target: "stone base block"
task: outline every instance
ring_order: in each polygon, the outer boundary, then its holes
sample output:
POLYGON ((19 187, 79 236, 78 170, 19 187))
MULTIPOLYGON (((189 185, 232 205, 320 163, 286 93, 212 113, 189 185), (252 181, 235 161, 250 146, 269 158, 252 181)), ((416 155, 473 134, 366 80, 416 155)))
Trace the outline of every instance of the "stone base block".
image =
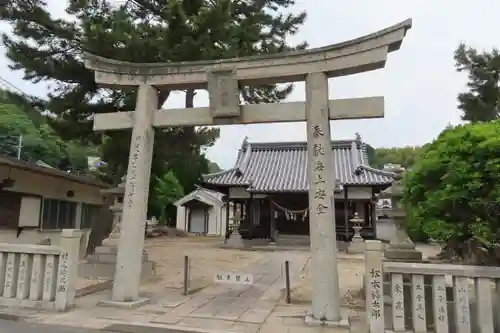
POLYGON ((408 261, 421 261, 422 259, 422 253, 414 248, 399 248, 391 247, 389 246, 384 252, 384 254, 385 258, 389 260, 408 261))
POLYGON ((348 246, 348 253, 364 253, 365 251, 365 245, 363 240, 361 239, 360 241, 356 240, 351 241, 348 246))
MULTIPOLYGON (((116 263, 93 263, 89 262, 87 263, 81 263, 79 266, 79 277, 83 278, 92 279, 114 279, 115 271, 116 267, 116 263)), ((146 261, 142 263, 142 268, 141 279, 147 279, 155 276, 156 270, 156 264, 151 261, 146 261)))
POLYGON ((225 245, 228 248, 241 248, 245 247, 243 240, 239 234, 232 233, 225 245))
MULTIPOLYGON (((110 254, 117 255, 118 251, 118 247, 116 246, 107 245, 103 245, 101 246, 97 246, 95 250, 95 254, 110 254)), ((143 254, 147 254, 147 250, 143 250, 143 254)))
MULTIPOLYGON (((117 260, 117 254, 100 253, 96 252, 97 253, 92 254, 87 257, 87 261, 90 263, 111 263, 116 264, 117 260)), ((142 258, 143 263, 148 261, 148 256, 147 252, 144 252, 142 258)))
POLYGON ((126 302, 121 302, 110 300, 105 300, 99 301, 98 306, 112 307, 126 309, 134 309, 144 305, 148 304, 150 300, 149 298, 141 298, 139 299, 134 301, 126 302))
POLYGON ((98 254, 115 254, 115 256, 118 252, 118 248, 115 246, 108 246, 104 245, 102 246, 97 246, 95 249, 95 253, 98 254))
POLYGON ((309 326, 322 326, 338 328, 342 328, 346 329, 346 332, 349 332, 350 328, 350 324, 349 319, 348 317, 343 317, 338 321, 321 320, 316 318, 310 312, 306 314, 305 319, 305 324, 309 326))

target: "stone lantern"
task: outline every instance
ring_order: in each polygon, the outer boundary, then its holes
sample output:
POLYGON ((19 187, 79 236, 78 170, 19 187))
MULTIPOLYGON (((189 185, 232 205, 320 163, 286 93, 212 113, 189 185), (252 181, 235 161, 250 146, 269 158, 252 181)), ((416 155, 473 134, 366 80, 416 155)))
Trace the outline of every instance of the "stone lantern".
MULTIPOLYGON (((96 247, 95 253, 88 256, 87 262, 80 266, 80 277, 95 279, 113 279, 115 273, 118 249, 119 249, 120 229, 125 191, 125 184, 126 178, 122 177, 121 182, 114 188, 102 190, 101 193, 104 196, 109 196, 113 198, 113 203, 109 208, 113 216, 112 230, 107 239, 103 240, 103 245, 96 247)), ((155 275, 155 263, 148 260, 148 253, 143 249, 142 265, 141 278, 148 278, 155 275)))
POLYGON ((226 245, 227 247, 236 248, 244 247, 244 242, 241 236, 239 229, 241 224, 242 218, 241 213, 240 211, 236 211, 233 217, 230 218, 232 221, 231 225, 232 231, 230 236, 228 240, 227 238, 226 245))
POLYGON ((123 201, 125 190, 125 177, 122 177, 121 182, 114 188, 101 190, 101 194, 105 196, 111 196, 113 200, 113 204, 109 208, 112 213, 113 217, 112 229, 107 239, 103 241, 103 244, 113 246, 117 246, 120 235, 120 224, 122 216, 123 205, 123 201))
POLYGON ((400 166, 391 166, 391 167, 388 171, 394 172, 394 181, 391 187, 381 193, 380 198, 389 198, 391 201, 392 209, 387 211, 387 214, 393 222, 395 227, 395 231, 391 238, 388 246, 385 251, 385 257, 390 260, 413 261, 422 261, 422 253, 415 249, 415 245, 407 234, 405 229, 406 215, 406 211, 402 202, 403 190, 402 180, 403 178, 405 169, 400 166))
POLYGON ((351 223, 355 233, 350 243, 349 242, 348 251, 350 253, 363 253, 365 248, 364 243, 364 241, 360 233, 364 220, 360 218, 358 213, 356 211, 353 218, 348 221, 351 223))

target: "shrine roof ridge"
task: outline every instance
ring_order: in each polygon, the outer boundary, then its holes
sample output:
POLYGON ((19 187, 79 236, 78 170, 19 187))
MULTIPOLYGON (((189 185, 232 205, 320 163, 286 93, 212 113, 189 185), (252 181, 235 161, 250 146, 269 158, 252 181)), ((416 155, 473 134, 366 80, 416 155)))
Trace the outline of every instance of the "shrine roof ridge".
POLYGON ((330 77, 348 75, 384 67, 388 53, 398 50, 407 31, 412 25, 412 20, 408 19, 382 30, 351 40, 316 48, 235 58, 213 60, 149 63, 136 63, 105 58, 94 54, 85 53, 85 66, 96 72, 96 82, 106 85, 127 85, 132 86, 146 83, 151 85, 190 86, 202 87, 206 84, 207 78, 206 73, 212 71, 235 71, 235 77, 239 80, 245 82, 259 81, 264 80, 277 83, 282 82, 293 82, 290 80, 302 80, 307 73, 313 72, 313 67, 318 71, 327 73, 330 77), (355 59, 350 57, 360 55, 355 59))
MULTIPOLYGON (((244 186, 251 192, 304 192, 308 190, 307 165, 307 142, 245 142, 238 154, 237 161, 233 168, 218 173, 203 175, 204 183, 219 186, 244 186)), ((332 140, 332 145, 335 173, 339 183, 343 185, 366 186, 389 186, 393 181, 394 173, 376 169, 369 166, 365 143, 360 140, 332 140)))

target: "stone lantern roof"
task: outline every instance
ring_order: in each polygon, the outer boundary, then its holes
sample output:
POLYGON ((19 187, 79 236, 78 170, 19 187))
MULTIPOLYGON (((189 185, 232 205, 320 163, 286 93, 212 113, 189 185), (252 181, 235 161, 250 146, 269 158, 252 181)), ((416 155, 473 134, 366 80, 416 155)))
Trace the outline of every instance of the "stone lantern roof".
POLYGON ((107 189, 104 189, 100 191, 101 195, 105 195, 122 196, 125 194, 125 188, 126 176, 121 177, 121 181, 116 187, 107 189))

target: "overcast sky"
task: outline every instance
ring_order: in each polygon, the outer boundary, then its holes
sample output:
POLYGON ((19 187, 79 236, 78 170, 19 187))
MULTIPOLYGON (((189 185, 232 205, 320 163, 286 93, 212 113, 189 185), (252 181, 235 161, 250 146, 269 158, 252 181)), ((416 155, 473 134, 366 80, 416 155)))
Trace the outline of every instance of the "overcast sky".
MULTIPOLYGON (((297 0, 295 11, 308 11, 308 19, 298 35, 290 40, 295 43, 305 40, 314 48, 355 38, 382 29, 409 18, 413 18, 413 27, 408 33, 400 50, 390 54, 385 69, 357 75, 330 80, 330 98, 341 98, 383 95, 385 99, 385 118, 370 120, 348 120, 332 122, 332 139, 354 138, 354 133, 359 132, 365 142, 377 147, 420 145, 432 140, 448 123, 455 124, 461 120, 457 107, 457 94, 465 89, 466 77, 454 71, 453 51, 461 41, 478 48, 488 50, 500 40, 498 17, 500 2, 489 0, 468 1, 464 0, 359 0, 349 1, 327 0, 297 0)), ((231 167, 244 137, 248 136, 250 141, 258 142, 279 141, 301 141, 306 139, 305 125, 300 123, 229 126, 221 128, 221 135, 215 146, 209 150, 209 157, 223 168, 231 167)), ((46 93, 45 85, 35 85, 22 81, 21 73, 9 72, 5 57, 0 59, 0 75, 27 93, 41 95, 46 93)), ((304 84, 296 84, 294 92, 289 97, 289 101, 303 101, 305 97, 304 84)), ((167 107, 183 107, 183 94, 177 93, 168 100, 167 107)), ((65 6, 65 0, 48 0, 54 13, 62 14, 65 6)), ((207 106, 208 101, 206 92, 198 92, 194 106, 207 106)))

